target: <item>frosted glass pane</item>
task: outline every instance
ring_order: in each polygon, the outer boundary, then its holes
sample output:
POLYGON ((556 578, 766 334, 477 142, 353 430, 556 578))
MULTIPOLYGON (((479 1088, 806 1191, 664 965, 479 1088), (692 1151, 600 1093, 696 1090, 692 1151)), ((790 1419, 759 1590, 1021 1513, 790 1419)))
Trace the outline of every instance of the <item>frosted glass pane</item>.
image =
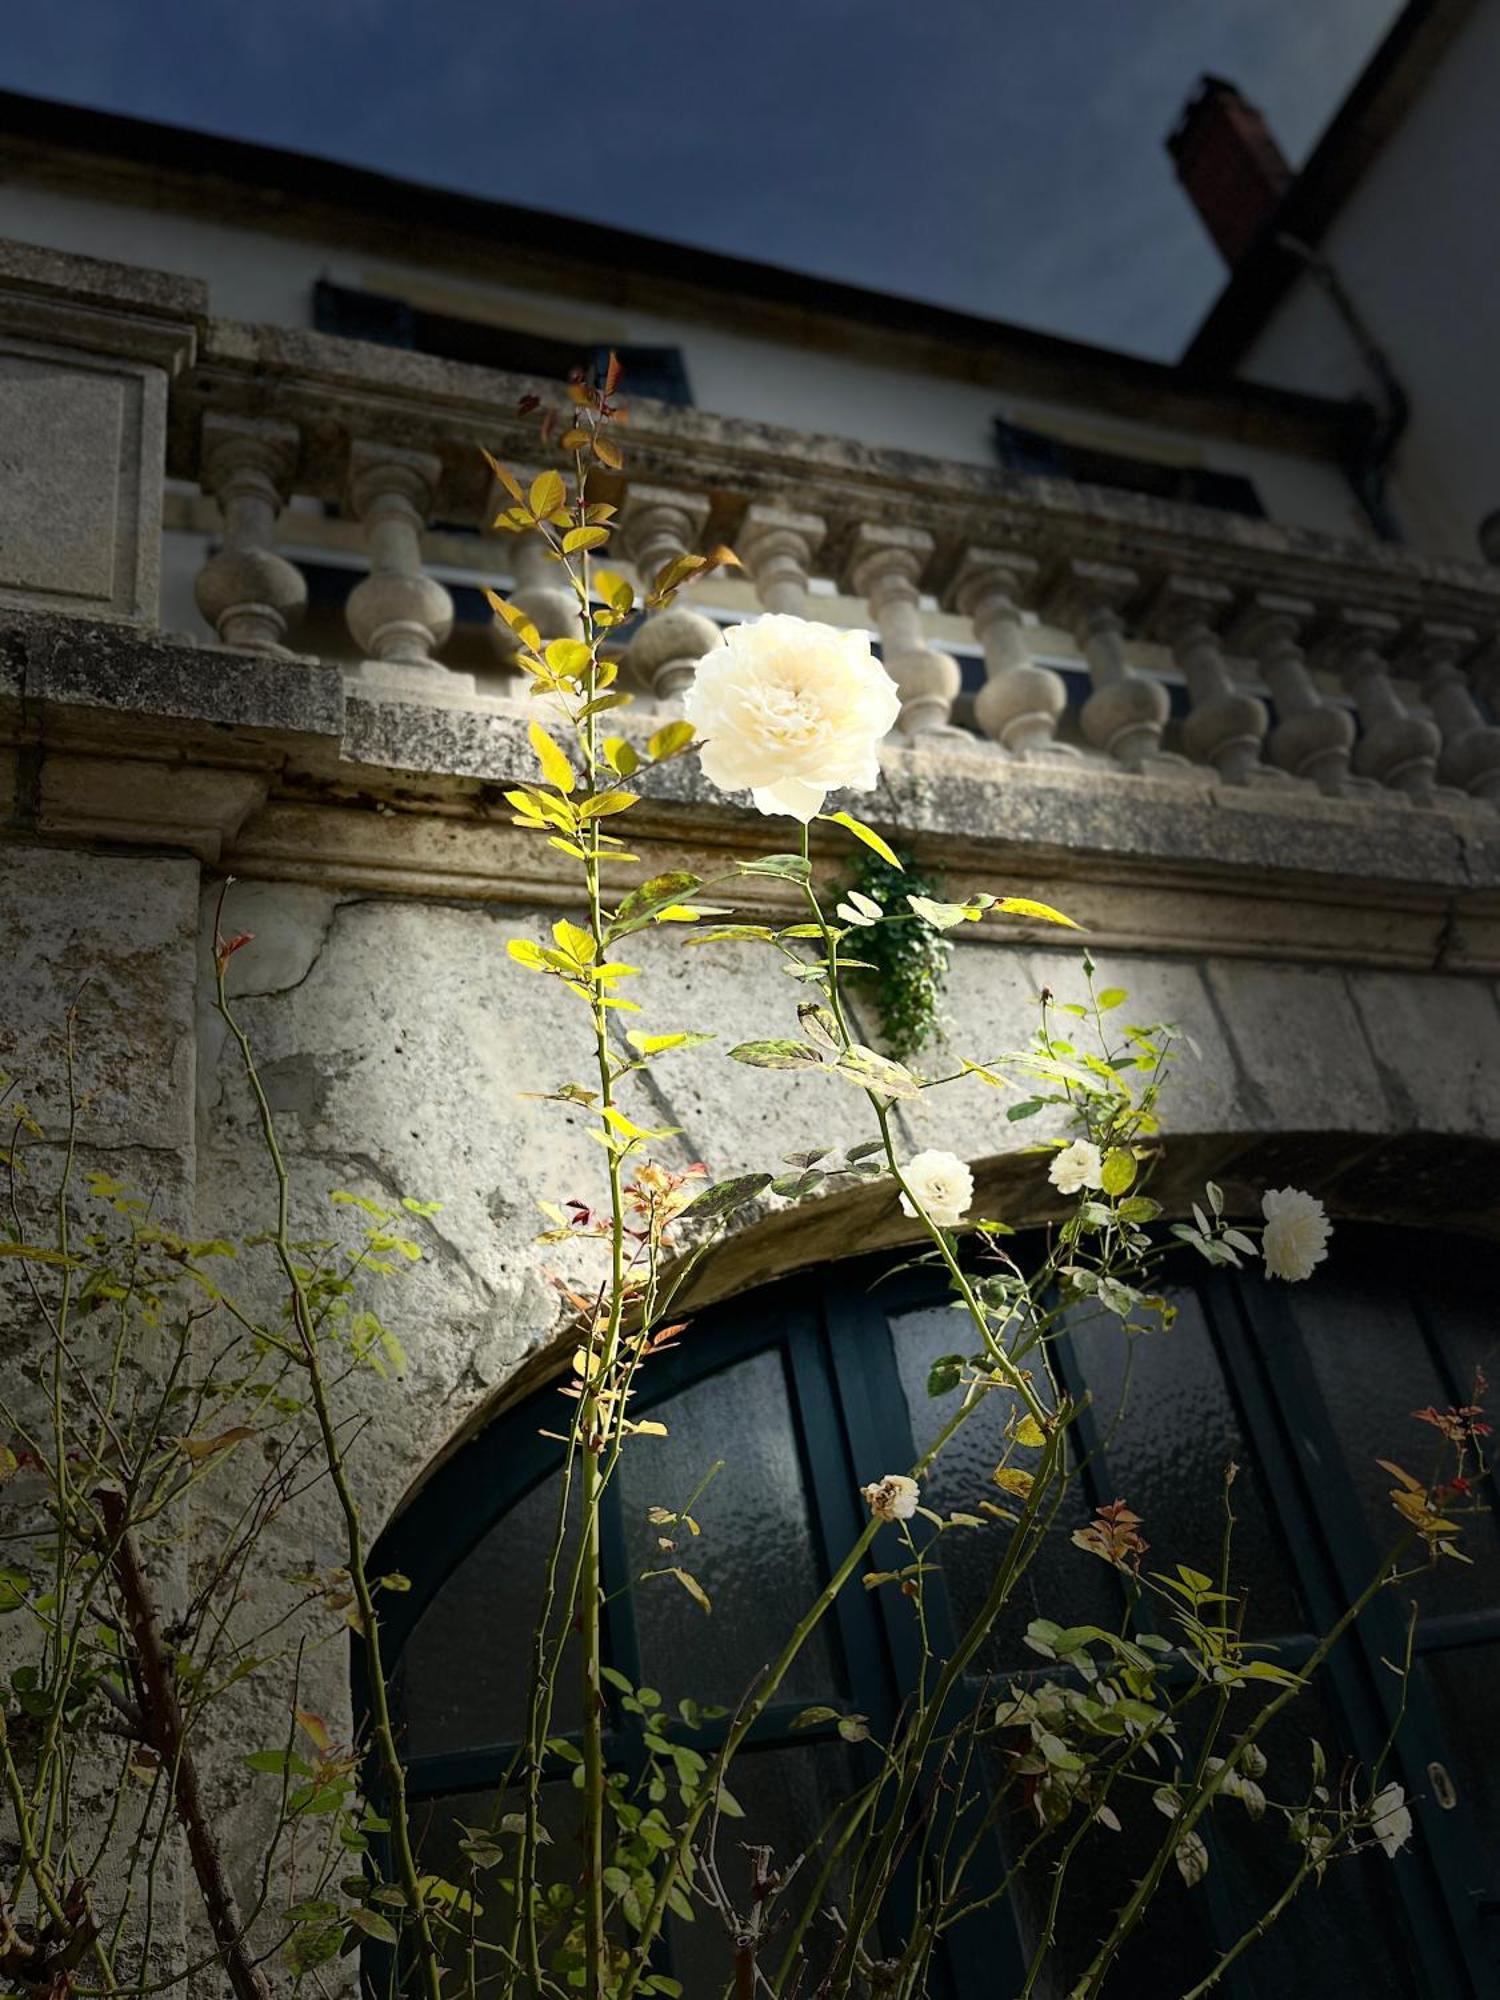
MULTIPOLYGON (((1378 1851, 1339 1858, 1316 1887, 1309 1885, 1284 1917, 1245 1957, 1251 1989, 1285 2000, 1328 2000, 1328 1995, 1359 1994, 1362 2000, 1402 2000, 1413 1991, 1410 1969, 1396 1919, 1389 1860, 1378 1851)), ((1254 1823, 1237 1803, 1228 1800, 1213 1810, 1214 1862, 1222 1877, 1233 1926, 1243 1930, 1269 1909, 1294 1875, 1300 1855, 1267 1818, 1254 1823)), ((1330 1773, 1340 1770, 1348 1748, 1325 1701, 1326 1675, 1269 1726, 1259 1740, 1268 1762, 1262 1785, 1269 1799, 1285 1803, 1303 1800, 1311 1778, 1311 1739, 1321 1743, 1330 1773)), ((1225 1734, 1232 1735, 1259 1707, 1261 1698, 1236 1700, 1226 1717, 1225 1734)))
MULTIPOLYGON (((523 1735, 533 1636, 542 1601, 547 1558, 554 1532, 558 1489, 555 1478, 535 1487, 477 1546, 436 1594, 402 1652, 400 1696, 406 1726, 405 1753, 413 1757, 516 1739, 523 1735)), ((566 1649, 554 1706, 553 1731, 573 1730, 581 1725, 576 1647, 566 1649)))
MULTIPOLYGON (((1494 1697, 1500 1677, 1500 1642, 1431 1656, 1425 1662, 1434 1689, 1439 1719, 1446 1735, 1450 1759, 1449 1770, 1461 1810, 1468 1816, 1474 1839, 1468 1852, 1474 1893, 1500 1895, 1500 1713, 1494 1697)), ((1422 1787, 1431 1796, 1431 1785, 1422 1787)))
MULTIPOLYGON (((621 1491, 643 1676, 675 1703, 680 1697, 733 1706, 822 1586, 783 1361, 778 1350, 767 1350, 695 1385, 652 1412, 668 1426, 669 1437, 638 1439, 622 1458, 621 1491), (662 1552, 657 1543, 664 1530, 648 1521, 652 1505, 679 1512, 718 1459, 726 1463, 691 1508, 702 1534, 681 1533, 676 1553, 662 1552), (675 1577, 645 1574, 678 1562, 690 1570, 712 1600, 707 1615, 675 1577)), ((782 1698, 823 1697, 841 1685, 827 1622, 816 1630, 783 1683, 782 1698)))
MULTIPOLYGON (((468 1828, 497 1829, 502 1813, 521 1810, 521 1795, 478 1792, 437 1797, 417 1802, 413 1808, 413 1825, 421 1868, 476 1894, 480 1910, 474 1926, 478 1940, 510 1949, 514 1904, 503 1883, 509 1871, 502 1865, 474 1873, 472 1863, 459 1844, 468 1828)), ((568 1782, 549 1782, 542 1788, 541 1823, 551 1840, 538 1849, 538 1879, 545 1888, 558 1883, 577 1889, 582 1822, 581 1793, 568 1782)), ((494 1954, 479 1953, 479 1995, 497 1991, 500 1983, 494 1954)), ((526 1983, 517 1990, 517 2000, 532 2000, 534 1989, 526 1983)), ((559 1940, 542 1938, 543 1959, 559 1940)), ((502 1836, 502 1847, 520 1847, 514 1836, 502 1836)))
MULTIPOLYGON (((727 1895, 741 1912, 749 1907, 749 1864, 744 1847, 763 1844, 772 1848, 772 1869, 784 1870, 806 1852, 787 1903, 787 1920, 772 1932, 767 1963, 777 1966, 792 1922, 814 1890, 824 1850, 819 1840, 836 1808, 850 1797, 858 1783, 853 1756, 841 1742, 747 1753, 734 1763, 729 1788, 745 1810, 744 1820, 722 1820, 716 1858, 727 1895)), ((693 1924, 672 1923, 670 1934, 674 1973, 693 2000, 714 2000, 729 1989, 733 1971, 731 1943, 723 1922, 699 1902, 693 1924)), ((818 1916, 809 1928, 808 1949, 817 1973, 837 1939, 827 1916, 818 1916)), ((835 1874, 819 1905, 822 1910, 843 1891, 843 1876, 835 1874)), ((812 1991, 806 1978, 797 1991, 812 1991)))
POLYGON ((1127 1338, 1113 1317, 1079 1315, 1071 1335, 1073 1351, 1090 1389, 1114 1497, 1124 1497, 1144 1521, 1150 1567, 1171 1570, 1178 1562, 1217 1575, 1224 1528, 1222 1497, 1225 1466, 1232 1460, 1240 1469, 1231 1493, 1235 1524, 1231 1569, 1234 1582, 1250 1592, 1245 1630, 1263 1634, 1301 1630, 1304 1621, 1262 1489, 1199 1299, 1191 1290, 1168 1292, 1179 1311, 1172 1330, 1127 1338))
MULTIPOLYGON (((1413 1418, 1412 1412, 1429 1405, 1444 1409, 1450 1401, 1409 1298, 1384 1275, 1348 1271, 1332 1282, 1290 1288, 1289 1302, 1307 1345, 1326 1406, 1367 1520, 1376 1553, 1384 1552, 1397 1538, 1403 1524, 1390 1502, 1393 1479, 1376 1461, 1388 1458, 1422 1478, 1437 1476, 1451 1461, 1437 1431, 1413 1418)), ((1492 1510, 1464 1515, 1461 1542, 1473 1566, 1443 1561, 1412 1586, 1424 1616, 1479 1609, 1497 1602, 1496 1576, 1500 1573, 1500 1537, 1492 1510)))
MULTIPOLYGON (((1021 1643, 1028 1622, 1047 1616, 1061 1623, 1116 1623, 1121 1607, 1112 1576, 1103 1562, 1072 1546, 1069 1533, 1091 1516, 1080 1482, 1073 1481, 1044 1542, 1019 1579, 1012 1602, 992 1630, 976 1662, 984 1669, 1036 1664, 1037 1657, 1021 1643)), ((973 1337, 969 1321, 948 1307, 932 1306, 893 1315, 890 1322, 896 1360, 918 1452, 928 1447, 959 1406, 961 1391, 934 1398, 926 1392, 931 1365, 943 1355, 966 1350, 973 1337)), ((925 1502, 938 1511, 976 1512, 981 1499, 1004 1502, 991 1477, 1005 1449, 1005 1425, 1017 1399, 1007 1390, 990 1391, 936 1461, 925 1487, 925 1502)), ((963 1632, 979 1613, 1008 1547, 1011 1529, 997 1520, 980 1529, 952 1531, 938 1545, 957 1627, 963 1632)), ((1035 1454, 1019 1453, 1013 1463, 1034 1462, 1035 1454)))

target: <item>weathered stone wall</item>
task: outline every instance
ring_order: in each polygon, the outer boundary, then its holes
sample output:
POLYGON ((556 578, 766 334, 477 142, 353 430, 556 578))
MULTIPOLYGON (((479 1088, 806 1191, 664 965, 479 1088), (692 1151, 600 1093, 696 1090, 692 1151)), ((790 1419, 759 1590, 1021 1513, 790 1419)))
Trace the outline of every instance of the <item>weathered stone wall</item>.
MULTIPOLYGON (((577 1003, 507 958, 508 939, 541 934, 567 895, 541 843, 512 829, 499 793, 525 766, 523 713, 428 709, 348 693, 327 669, 35 625, 0 649, 0 711, 14 719, 6 792, 13 836, 0 855, 0 1058, 43 1118, 54 1164, 66 1133, 66 1021, 73 1007, 81 1159, 141 1188, 162 1220, 237 1239, 267 1228, 276 1192, 239 1056, 212 1004, 212 929, 222 892, 224 931, 254 936, 230 962, 229 989, 254 1045, 293 1178, 295 1229, 317 1236, 359 1219, 328 1207, 330 1190, 437 1201, 422 1263, 379 1299, 409 1358, 399 1381, 357 1369, 337 1389, 372 1538, 435 1456, 519 1381, 532 1381, 562 1311, 546 1270, 581 1271, 585 1248, 537 1248, 538 1201, 599 1194, 603 1159, 574 1111, 536 1096, 587 1068, 577 1003)), ((1101 982, 1129 990, 1122 1018, 1174 1021, 1185 1037, 1166 1099, 1168 1198, 1179 1210, 1211 1172, 1234 1188, 1293 1179, 1326 1192, 1337 1211, 1492 1229, 1500 1212, 1500 1014, 1494 982, 1500 850, 1486 815, 1167 783, 1100 770, 1011 763, 958 744, 892 755, 868 817, 945 868, 952 887, 1039 893, 1085 920, 1101 982)), ((735 1040, 790 1030, 797 990, 763 949, 691 944, 670 926, 631 944, 651 1028, 707 1028, 717 1045, 663 1058, 642 1088, 643 1123, 681 1127, 665 1155, 728 1175, 815 1145, 869 1137, 863 1099, 831 1077, 752 1071, 723 1059, 735 1040)), ((922 1060, 934 1074, 1025 1041, 1044 985, 1065 1000, 1081 991, 1079 938, 990 921, 961 933, 952 961, 947 1041, 922 1060)), ((1004 1119, 1006 1099, 971 1077, 897 1111, 909 1149, 942 1144, 978 1163, 983 1210, 1023 1224, 1049 1213, 1044 1173, 1024 1152, 1049 1128, 1004 1119)), ((903 1236, 888 1187, 851 1197, 761 1217, 708 1262, 701 1298, 903 1236)), ((242 1883, 250 1883, 268 1795, 245 1781, 244 1749, 280 1740, 296 1656, 289 1644, 280 1664, 241 1688, 201 1742, 209 1798, 222 1812, 242 1883)), ((641 872, 687 863, 709 873, 778 840, 777 829, 712 798, 690 759, 668 767, 641 813, 641 872)), ((286 1573, 340 1561, 339 1528, 324 1491, 285 1508, 244 1586, 246 1629, 282 1615, 286 1573)), ((184 1586, 230 1531, 254 1465, 234 1460, 203 1488, 165 1582, 184 1586)), ((343 1635, 302 1659, 297 1698, 344 1736, 351 1717, 343 1635)), ((247 1257, 235 1276, 255 1297, 275 1298, 265 1263, 247 1257)), ((779 885, 749 884, 746 911, 780 916, 779 885)), ((22 1381, 26 1357, 11 1339, 6 1378, 22 1381)))
MULTIPOLYGON (((599 1194, 602 1159, 571 1108, 532 1098, 585 1066, 580 1009, 507 958, 507 939, 541 933, 547 909, 369 895, 300 883, 240 880, 226 892, 224 929, 255 934, 230 964, 235 1010, 252 1037, 293 1178, 296 1227, 314 1235, 330 1228, 329 1190, 441 1201, 421 1267, 380 1301, 410 1360, 398 1382, 356 1372, 339 1390, 340 1413, 362 1425, 355 1459, 367 1526, 373 1536, 428 1464, 554 1330, 561 1306, 542 1271, 568 1254, 536 1249, 540 1200, 599 1194)), ((17 846, 5 855, 5 992, 0 1051, 60 1141, 64 1124, 66 1019, 73 1007, 83 1160, 131 1181, 201 1235, 251 1236, 270 1222, 275 1191, 240 1059, 213 1007, 210 942, 222 886, 189 860, 17 846)), ((1121 1018, 1175 1021, 1185 1037, 1163 1110, 1179 1151, 1214 1162, 1224 1135, 1282 1137, 1289 1176, 1302 1150, 1365 1135, 1397 1145, 1417 1132, 1471 1139, 1500 1134, 1500 1011, 1488 980, 1259 958, 1100 952, 1098 977, 1131 993, 1121 1018)), ((723 1059, 734 1040, 789 1029, 795 992, 768 953, 732 943, 690 948, 674 931, 641 941, 652 1026, 709 1028, 718 1044, 659 1062, 641 1105, 651 1122, 683 1128, 664 1150, 680 1164, 702 1158, 719 1175, 774 1162, 795 1149, 868 1137, 864 1099, 832 1078, 755 1072, 723 1059)), ((1035 1024, 1041 986, 1066 999, 1082 991, 1079 946, 1007 943, 994 932, 954 950, 946 1044, 931 1052, 930 1069, 1019 1045, 1035 1024)), ((237 1872, 250 1884, 269 1799, 244 1783, 244 1747, 278 1741, 292 1679, 289 1659, 222 1710, 200 1746, 210 1801, 222 1811, 237 1872)), ((909 1147, 940 1143, 978 1161, 1033 1144, 1044 1123, 1008 1124, 1001 1096, 968 1078, 897 1112, 909 1147)), ((285 1573, 339 1562, 339 1527, 324 1493, 280 1516, 246 1585, 243 1618, 265 1624, 286 1608, 285 1573)), ((342 1736, 350 1726, 346 1648, 336 1643, 303 1659, 296 1695, 342 1736)), ((182 1560, 227 1532, 243 1495, 232 1474, 206 1487, 182 1560)), ((795 1255, 853 1253, 893 1225, 891 1196, 795 1255)), ((752 1270, 775 1268, 774 1222, 770 1241, 752 1270)), ((1454 1178, 1454 1210, 1471 1205, 1454 1178)))

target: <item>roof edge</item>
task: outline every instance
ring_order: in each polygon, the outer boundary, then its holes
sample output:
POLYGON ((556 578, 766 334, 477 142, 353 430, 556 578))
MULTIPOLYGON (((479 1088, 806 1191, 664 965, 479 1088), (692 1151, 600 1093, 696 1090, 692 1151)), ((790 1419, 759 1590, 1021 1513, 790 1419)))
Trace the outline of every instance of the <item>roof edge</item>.
MULTIPOLYGON (((701 320, 722 318, 725 298, 736 300, 735 324, 753 324, 767 336, 927 369, 1043 399, 1073 400, 1090 409, 1142 421, 1179 422, 1223 436, 1340 457, 1366 418, 1362 405, 1259 384, 1201 380, 1179 363, 1161 362, 1011 323, 605 225, 417 182, 313 155, 18 93, 0 91, 0 155, 10 153, 16 178, 49 179, 64 162, 112 162, 122 182, 167 183, 184 208, 223 209, 219 191, 227 184, 260 196, 260 226, 291 230, 296 210, 362 215, 373 233, 436 232, 480 261, 497 248, 523 253, 529 276, 586 295, 701 320), (578 272, 604 272, 604 283, 581 287, 578 272), (569 254, 557 250, 559 224, 566 224, 569 254), (742 305, 753 300, 753 319, 748 323, 742 305)), ((506 276, 516 282, 516 264, 508 255, 506 276)))
POLYGON ((1285 235, 1315 246, 1327 231, 1409 109, 1444 53, 1473 13, 1478 0, 1409 0, 1353 85, 1244 261, 1235 269, 1177 363, 1184 376, 1205 388, 1230 377, 1305 267, 1279 240, 1285 235))

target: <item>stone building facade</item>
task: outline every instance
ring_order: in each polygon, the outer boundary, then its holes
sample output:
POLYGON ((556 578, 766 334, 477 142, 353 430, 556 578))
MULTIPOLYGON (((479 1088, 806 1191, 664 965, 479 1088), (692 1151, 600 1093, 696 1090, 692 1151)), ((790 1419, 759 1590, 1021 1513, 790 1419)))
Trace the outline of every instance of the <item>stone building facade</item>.
MULTIPOLYGON (((547 1088, 573 1022, 506 956, 576 893, 543 844, 512 826, 502 792, 529 773, 526 702, 502 647, 473 609, 476 579, 504 581, 549 634, 569 631, 569 602, 483 532, 496 507, 481 448, 534 463, 535 428, 517 404, 548 381, 219 309, 219 284, 31 242, 0 244, 0 981, 0 1059, 61 1143, 69 1018, 83 1102, 80 1148, 201 1237, 263 1228, 271 1189, 242 1070, 210 1003, 212 924, 255 935, 230 968, 307 1219, 334 1188, 443 1203, 401 1313, 406 1375, 361 1390, 367 1521, 383 1529, 439 1461, 538 1380, 561 1310, 536 1244, 537 1202, 597 1191, 598 1149, 525 1090, 547 1088)), ((640 399, 618 488, 625 549, 645 574, 683 550, 730 543, 745 569, 632 632, 624 655, 642 729, 668 712, 717 625, 770 607, 872 628, 905 703, 863 818, 961 889, 1041 897, 1077 918, 1102 977, 1191 1040, 1167 1099, 1167 1199, 1182 1214, 1210 1176, 1232 1192, 1292 1179, 1319 1189, 1338 1221, 1424 1232, 1422 1256, 1463 1262, 1500 1217, 1500 573, 1361 534, 1339 470, 1351 409, 1229 381, 1214 387, 992 328, 984 339, 865 326, 839 296, 809 333, 813 369, 887 370, 869 437, 640 399), (1003 378, 1097 436, 1257 478, 1272 505, 1255 515, 901 449, 881 434, 1003 378)), ((856 1105, 815 1076, 775 1077, 687 1055, 659 1070, 669 1156, 725 1175, 866 1135, 856 1105)), ((1077 992, 1080 954, 1044 927, 964 926, 953 955, 946 1032, 930 1063, 1025 1041, 1041 989, 1077 992)), ((705 1267, 696 1307, 903 1242, 909 1227, 884 1191, 762 1213, 705 1267)), ((974 1162, 983 1209, 1027 1228, 1057 1213, 1027 1125, 1009 1125, 974 1078, 897 1112, 904 1143, 948 1147, 974 1162)), ((788 983, 729 943, 689 952, 665 935, 645 948, 659 1007, 730 1041, 788 1030, 788 983)), ((767 826, 709 789, 687 758, 648 785, 638 870, 718 863, 766 845, 767 826)), ((251 183, 198 191, 274 256, 339 223, 372 264, 385 219, 296 211, 251 183)), ((743 316, 779 355, 800 307, 741 300, 686 272, 662 298, 690 326, 743 316)), ((52 199, 142 205, 138 180, 58 157, 52 199)), ((475 296, 474 248, 436 241, 428 289, 475 296)), ((326 1654, 315 1669, 320 1710, 349 1727, 345 1664, 326 1654)), ((332 1560, 331 1523, 299 1518, 286 1532, 332 1560)), ((750 913, 791 907, 771 880, 743 893, 750 913)), ((816 866, 835 877, 847 852, 817 838, 816 866)))

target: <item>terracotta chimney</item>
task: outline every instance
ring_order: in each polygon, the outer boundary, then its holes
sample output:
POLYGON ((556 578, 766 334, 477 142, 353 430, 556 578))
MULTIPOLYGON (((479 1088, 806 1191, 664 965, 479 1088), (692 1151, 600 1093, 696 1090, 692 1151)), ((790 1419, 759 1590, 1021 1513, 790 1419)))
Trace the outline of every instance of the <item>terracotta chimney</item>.
POLYGON ((1292 170, 1260 112, 1245 99, 1234 83, 1205 74, 1165 143, 1179 179, 1222 255, 1234 267, 1247 255, 1292 180, 1292 170))

